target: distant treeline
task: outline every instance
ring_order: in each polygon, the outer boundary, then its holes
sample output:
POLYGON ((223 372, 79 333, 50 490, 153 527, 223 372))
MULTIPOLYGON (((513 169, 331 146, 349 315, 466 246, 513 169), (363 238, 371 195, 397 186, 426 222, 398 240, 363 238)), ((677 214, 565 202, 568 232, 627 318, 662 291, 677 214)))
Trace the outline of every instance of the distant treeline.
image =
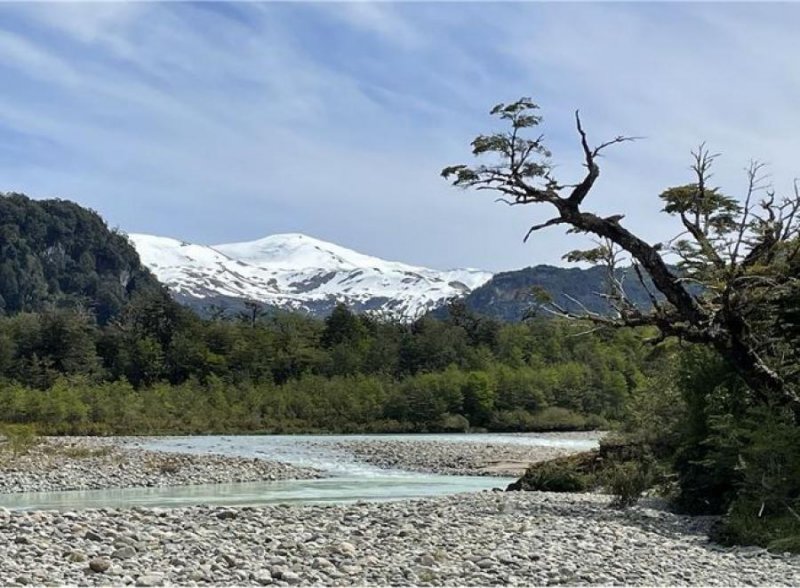
POLYGON ((594 428, 622 418, 629 395, 642 382, 645 348, 634 331, 581 334, 585 326, 550 319, 507 325, 468 313, 461 304, 452 305, 446 321, 427 317, 407 326, 352 313, 340 305, 325 321, 288 313, 263 316, 255 305, 235 318, 202 319, 173 302, 161 291, 151 291, 135 297, 112 322, 101 326, 87 313, 65 309, 0 317, 0 422, 34 423, 41 432, 78 434, 207 432, 392 431, 537 430, 594 428))

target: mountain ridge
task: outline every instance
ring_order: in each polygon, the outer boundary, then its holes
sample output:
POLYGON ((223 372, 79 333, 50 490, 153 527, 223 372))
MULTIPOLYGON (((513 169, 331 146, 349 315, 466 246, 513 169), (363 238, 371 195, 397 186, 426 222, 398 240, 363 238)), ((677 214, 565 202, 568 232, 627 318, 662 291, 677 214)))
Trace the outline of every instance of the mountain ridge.
MULTIPOLYGON (((535 290, 544 288, 560 306, 577 313, 586 309, 606 315, 612 311, 606 300, 597 294, 604 290, 605 268, 566 268, 543 264, 493 274, 474 269, 438 270, 381 259, 299 233, 276 234, 252 241, 205 246, 170 238, 134 233, 129 236, 144 263, 169 289, 176 300, 202 314, 209 314, 215 309, 242 310, 246 301, 255 301, 269 308, 304 312, 317 316, 327 316, 339 302, 356 312, 374 312, 396 319, 411 321, 427 314, 442 318, 447 316, 447 302, 461 298, 469 311, 503 321, 519 321, 540 307, 535 290)), ((651 306, 649 292, 636 280, 627 280, 626 290, 632 301, 643 310, 651 306)))
MULTIPOLYGON (((492 279, 471 291, 464 299, 464 305, 468 310, 497 319, 514 322, 522 320, 532 313, 545 314, 537 292, 538 288, 546 291, 559 306, 571 312, 581 314, 588 310, 605 316, 614 312, 607 299, 598 294, 605 291, 606 268, 601 266, 582 268, 577 267, 567 268, 543 264, 499 273, 493 275, 492 279)), ((643 310, 649 310, 652 305, 648 288, 659 299, 663 298, 653 286, 649 278, 645 278, 647 288, 631 276, 628 268, 621 268, 617 275, 624 280, 627 297, 634 305, 643 310)), ((435 316, 444 317, 446 309, 436 309, 435 316)))
POLYGON ((305 311, 317 315, 327 314, 337 303, 342 302, 357 311, 373 311, 409 321, 437 308, 453 298, 462 297, 491 278, 492 274, 471 268, 442 271, 374 257, 299 233, 270 235, 253 241, 205 246, 166 237, 133 233, 128 235, 143 262, 173 294, 181 302, 198 309, 205 302, 235 305, 235 301, 252 300, 277 308, 305 311))

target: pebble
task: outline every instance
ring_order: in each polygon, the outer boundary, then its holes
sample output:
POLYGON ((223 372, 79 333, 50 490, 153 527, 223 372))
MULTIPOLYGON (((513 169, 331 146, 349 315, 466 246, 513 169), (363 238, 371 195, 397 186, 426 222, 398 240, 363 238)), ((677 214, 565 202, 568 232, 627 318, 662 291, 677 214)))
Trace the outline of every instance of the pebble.
POLYGON ((108 559, 96 558, 89 561, 89 568, 94 572, 99 573, 103 573, 107 571, 111 567, 111 563, 108 559))
POLYGON ((296 585, 302 583, 302 578, 296 573, 291 571, 287 571, 281 574, 280 579, 287 583, 291 585, 296 585))
MULTIPOLYGON (((199 570, 194 570, 190 572, 187 576, 189 580, 194 582, 198 582, 206 578, 206 574, 199 570)), ((271 575, 270 578, 271 581, 271 575)))
POLYGON ((71 551, 68 556, 68 560, 75 563, 80 562, 86 561, 88 559, 86 554, 82 552, 78 551, 71 551))
POLYGON ((112 559, 128 559, 133 557, 136 555, 136 551, 133 547, 129 546, 125 546, 118 549, 111 554, 112 559))
POLYGON ((135 582, 137 586, 149 587, 158 586, 164 583, 164 578, 163 574, 150 573, 152 574, 146 574, 138 577, 135 582))
POLYGON ((435 565, 436 564, 436 560, 430 555, 425 555, 421 556, 420 561, 420 563, 424 566, 431 567, 435 565))

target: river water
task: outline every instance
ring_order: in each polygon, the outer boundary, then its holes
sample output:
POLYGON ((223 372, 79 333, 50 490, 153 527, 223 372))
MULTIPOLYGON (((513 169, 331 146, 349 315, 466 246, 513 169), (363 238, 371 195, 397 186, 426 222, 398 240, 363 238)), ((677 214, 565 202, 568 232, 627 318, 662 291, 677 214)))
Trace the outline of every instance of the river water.
POLYGON ((145 506, 150 507, 174 507, 200 504, 239 505, 345 502, 363 500, 382 501, 460 493, 506 487, 514 478, 438 475, 379 468, 359 461, 335 447, 337 442, 352 440, 390 440, 466 442, 496 445, 505 444, 589 449, 597 445, 597 436, 579 435, 573 438, 567 435, 457 434, 453 435, 342 435, 210 436, 139 438, 132 445, 153 450, 188 453, 208 453, 269 459, 322 470, 328 477, 315 480, 296 480, 166 487, 30 493, 0 494, 0 506, 13 509, 46 509, 73 510, 85 508, 145 506))
POLYGON ((256 457, 319 469, 335 476, 362 477, 366 479, 396 475, 408 475, 405 471, 382 469, 356 460, 346 452, 336 448, 337 443, 351 441, 387 441, 469 443, 480 443, 486 445, 502 445, 506 444, 547 447, 566 447, 585 451, 597 446, 599 434, 571 434, 399 434, 377 435, 280 435, 258 436, 209 436, 163 437, 145 439, 136 445, 151 450, 191 453, 210 453, 243 457, 256 457))

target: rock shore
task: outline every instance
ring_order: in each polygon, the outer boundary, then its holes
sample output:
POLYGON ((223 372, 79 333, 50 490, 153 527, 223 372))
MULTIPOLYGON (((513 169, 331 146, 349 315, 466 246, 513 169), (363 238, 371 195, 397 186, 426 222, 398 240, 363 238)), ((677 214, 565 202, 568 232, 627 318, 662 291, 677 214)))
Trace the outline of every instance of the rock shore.
POLYGON ((120 439, 89 437, 44 438, 27 453, 14 459, 7 450, 0 455, 0 493, 166 486, 317 478, 322 474, 315 470, 267 460, 226 456, 156 452, 130 447, 120 439))
POLYGON ((642 505, 626 511, 609 509, 605 497, 594 495, 486 492, 412 501, 325 506, 197 507, 174 509, 104 509, 73 512, 0 512, 0 585, 222 585, 275 586, 336 585, 588 585, 800 585, 800 558, 751 548, 727 549, 708 543, 706 532, 711 520, 679 516, 642 505))
POLYGON ((390 468, 421 472, 454 475, 493 476, 521 476, 530 464, 584 451, 576 448, 496 442, 435 441, 410 439, 398 440, 371 439, 367 440, 355 439, 335 442, 327 446, 350 455, 356 459, 383 468, 390 468))

